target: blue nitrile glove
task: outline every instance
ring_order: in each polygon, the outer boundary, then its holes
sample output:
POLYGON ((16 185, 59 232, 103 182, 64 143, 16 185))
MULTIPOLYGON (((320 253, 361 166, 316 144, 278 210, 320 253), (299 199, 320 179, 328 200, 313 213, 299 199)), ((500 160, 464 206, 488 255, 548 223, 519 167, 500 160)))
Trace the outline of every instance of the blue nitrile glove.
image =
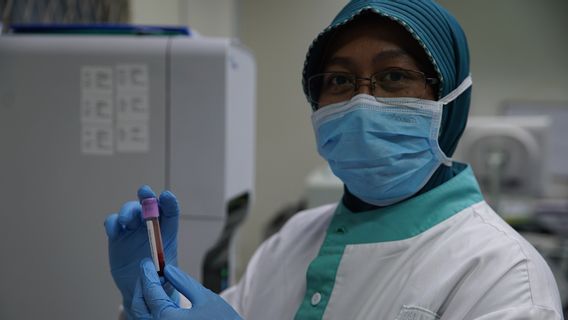
MULTIPOLYGON (((139 200, 125 203, 118 214, 112 214, 108 216, 104 223, 109 242, 108 245, 111 274, 122 295, 124 309, 128 317, 131 318, 131 310, 132 298, 138 277, 140 261, 146 257, 151 257, 149 241, 146 227, 142 217, 140 201, 144 199, 156 196, 149 186, 142 186, 137 192, 139 200)), ((176 197, 170 191, 165 191, 160 196, 158 200, 160 215, 159 219, 166 264, 177 265, 177 236, 179 216, 180 211, 176 197)), ((177 297, 174 289, 169 286, 169 295, 177 297)))
POLYGON ((164 271, 165 279, 178 291, 190 300, 192 304, 191 309, 180 308, 178 304, 170 299, 164 290, 162 286, 154 265, 150 259, 144 259, 140 264, 140 279, 136 287, 132 303, 132 311, 135 318, 140 319, 183 320, 243 320, 236 311, 222 298, 208 289, 176 267, 167 264, 164 271))

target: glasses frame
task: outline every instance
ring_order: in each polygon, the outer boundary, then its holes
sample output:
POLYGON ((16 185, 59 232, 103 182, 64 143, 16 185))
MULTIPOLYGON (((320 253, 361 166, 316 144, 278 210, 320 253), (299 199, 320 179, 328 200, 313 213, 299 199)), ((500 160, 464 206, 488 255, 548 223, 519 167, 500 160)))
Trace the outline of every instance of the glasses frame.
MULTIPOLYGON (((370 86, 372 94, 376 99, 383 98, 374 94, 377 87, 377 75, 390 71, 394 71, 398 70, 414 74, 423 79, 424 85, 424 92, 426 92, 426 87, 436 85, 440 83, 439 79, 436 77, 427 76, 425 73, 420 71, 401 68, 389 68, 372 74, 370 77, 360 77, 353 73, 347 72, 325 72, 314 74, 308 78, 308 100, 319 108, 319 93, 317 99, 312 97, 312 86, 311 82, 318 77, 321 77, 327 75, 345 75, 354 81, 354 86, 350 97, 344 101, 348 100, 353 97, 360 88, 365 85, 370 86), (369 83, 361 84, 361 81, 365 81, 369 83)), ((422 99, 423 95, 420 97, 413 97, 417 99, 422 99)), ((341 102, 342 101, 338 101, 334 103, 341 102)))

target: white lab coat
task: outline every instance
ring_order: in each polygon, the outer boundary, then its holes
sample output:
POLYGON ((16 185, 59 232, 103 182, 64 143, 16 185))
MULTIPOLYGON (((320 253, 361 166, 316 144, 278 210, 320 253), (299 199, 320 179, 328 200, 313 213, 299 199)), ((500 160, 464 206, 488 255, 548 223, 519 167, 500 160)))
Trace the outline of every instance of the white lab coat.
POLYGON ((297 214, 276 234, 262 244, 253 256, 243 277, 237 285, 223 292, 222 296, 247 320, 285 319, 323 319, 354 320, 358 319, 439 320, 543 320, 563 318, 558 291, 552 273, 538 252, 505 222, 483 201, 470 168, 466 168, 454 178, 439 187, 385 211, 351 213, 341 205, 327 205, 297 214))

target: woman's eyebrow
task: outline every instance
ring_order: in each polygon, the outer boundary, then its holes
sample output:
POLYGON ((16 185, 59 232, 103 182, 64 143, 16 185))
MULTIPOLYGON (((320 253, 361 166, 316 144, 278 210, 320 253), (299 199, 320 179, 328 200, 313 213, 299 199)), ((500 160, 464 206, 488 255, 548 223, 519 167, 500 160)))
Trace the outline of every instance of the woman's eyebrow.
MULTIPOLYGON (((384 60, 399 58, 410 59, 414 60, 413 56, 404 50, 402 49, 391 49, 385 50, 377 54, 373 57, 372 62, 374 64, 378 63, 384 60)), ((345 56, 332 56, 326 64, 328 66, 339 66, 349 68, 353 66, 354 64, 353 60, 349 57, 345 56)))
POLYGON ((328 66, 334 65, 335 66, 339 66, 347 68, 353 67, 354 63, 351 58, 347 57, 339 56, 334 56, 325 64, 328 66))
POLYGON ((403 58, 407 59, 409 58, 413 60, 414 60, 413 56, 411 55, 407 52, 402 49, 389 49, 391 50, 386 50, 379 53, 373 57, 372 62, 375 63, 382 62, 380 61, 384 60, 399 58, 403 58))

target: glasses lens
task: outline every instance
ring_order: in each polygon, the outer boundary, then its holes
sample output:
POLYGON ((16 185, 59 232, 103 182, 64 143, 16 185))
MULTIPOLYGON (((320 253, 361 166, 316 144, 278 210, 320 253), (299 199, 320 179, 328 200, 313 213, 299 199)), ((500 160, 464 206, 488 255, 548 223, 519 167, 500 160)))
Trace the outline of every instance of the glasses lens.
POLYGON ((392 98, 397 97, 414 98, 419 99, 423 97, 426 90, 426 83, 424 73, 403 69, 393 68, 378 73, 374 75, 374 80, 377 85, 375 92, 375 97, 385 97, 392 98))
POLYGON ((309 78, 308 86, 309 88, 309 97, 311 102, 321 105, 325 105, 350 99, 354 92, 355 86, 355 76, 348 73, 320 73, 322 74, 317 74, 309 78))

